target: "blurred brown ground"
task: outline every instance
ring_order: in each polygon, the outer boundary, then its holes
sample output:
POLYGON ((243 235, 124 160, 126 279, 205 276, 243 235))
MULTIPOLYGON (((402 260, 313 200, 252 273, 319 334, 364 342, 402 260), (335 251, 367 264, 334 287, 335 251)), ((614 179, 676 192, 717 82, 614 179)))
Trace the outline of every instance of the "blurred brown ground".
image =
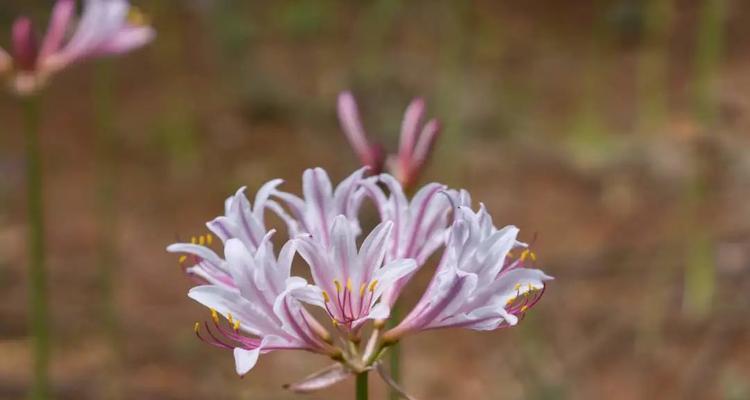
MULTIPOLYGON (((267 179, 285 177, 287 189, 298 192, 302 169, 322 165, 338 180, 356 167, 335 118, 335 96, 341 89, 355 90, 369 131, 394 144, 402 111, 412 95, 424 95, 431 113, 445 121, 446 131, 424 179, 466 188, 493 213, 497 224, 515 223, 528 241, 537 232, 538 264, 556 278, 542 301, 517 328, 489 333, 456 330, 429 332, 405 341, 405 386, 419 399, 750 399, 750 114, 750 2, 727 0, 719 60, 708 99, 714 113, 710 119, 695 111, 696 51, 703 1, 659 1, 672 7, 671 17, 650 31, 647 1, 414 1, 276 1, 140 1, 160 33, 151 47, 109 64, 115 74, 116 183, 117 297, 120 314, 120 363, 109 348, 99 301, 97 250, 102 226, 96 212, 98 164, 96 160, 93 81, 100 64, 82 65, 60 76, 46 93, 43 130, 47 230, 53 328, 53 380, 56 399, 293 399, 280 385, 301 378, 326 363, 317 356, 297 353, 266 354, 248 377, 236 378, 230 354, 200 343, 192 333, 193 322, 207 318, 207 311, 185 297, 190 282, 181 275, 176 257, 163 251, 168 243, 206 232, 203 223, 220 213, 224 198, 243 184, 252 192, 267 179), (683 289, 687 264, 702 259, 718 282, 714 296, 703 313, 686 309, 683 289), (663 99, 663 109, 649 109, 652 99, 663 99), (657 78, 641 86, 643 75, 657 78)), ((0 399, 22 399, 27 389, 30 349, 27 335, 23 147, 18 106, 12 97, 2 96, 0 106, 0 399)), ((26 10, 43 22, 46 1, 15 1, 0 4, 4 47, 12 17, 26 10)), ((315 399, 351 398, 352 382, 306 398, 315 399)), ((407 293, 406 303, 415 302, 430 273, 427 267, 407 293)), ((384 398, 384 386, 373 376, 373 398, 384 398)))

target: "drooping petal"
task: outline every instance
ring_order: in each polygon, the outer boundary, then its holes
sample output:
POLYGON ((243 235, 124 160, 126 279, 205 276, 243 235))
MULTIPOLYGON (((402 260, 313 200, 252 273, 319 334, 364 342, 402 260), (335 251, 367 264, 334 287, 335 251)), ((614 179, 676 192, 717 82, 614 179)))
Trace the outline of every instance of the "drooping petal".
POLYGON ((238 375, 243 376, 249 372, 256 364, 258 360, 261 350, 260 346, 259 348, 248 350, 240 348, 234 348, 233 353, 235 361, 236 371, 238 375))
POLYGON ((382 363, 377 363, 376 368, 377 371, 380 376, 389 387, 397 392, 403 399, 408 400, 416 400, 415 398, 406 393, 404 389, 393 379, 382 363))
POLYGON ((285 385, 285 388, 294 392, 301 393, 308 393, 327 388, 337 383, 344 381, 353 375, 353 373, 342 365, 337 363, 330 366, 309 376, 298 382, 285 385))

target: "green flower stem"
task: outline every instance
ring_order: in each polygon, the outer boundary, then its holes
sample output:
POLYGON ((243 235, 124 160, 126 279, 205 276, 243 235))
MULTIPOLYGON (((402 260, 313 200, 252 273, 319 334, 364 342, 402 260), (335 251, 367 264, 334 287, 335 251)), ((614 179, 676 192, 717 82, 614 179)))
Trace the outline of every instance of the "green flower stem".
POLYGON ((39 108, 40 98, 36 95, 32 95, 23 99, 26 149, 26 158, 28 217, 29 285, 29 300, 33 354, 33 380, 31 392, 31 400, 46 400, 49 394, 48 375, 49 353, 48 311, 44 245, 44 233, 42 187, 42 171, 39 138, 40 117, 39 108))
MULTIPOLYGON (((723 61, 726 38, 726 19, 728 11, 727 0, 704 0, 699 15, 696 47, 694 53, 694 68, 692 82, 695 120, 704 131, 709 132, 716 130, 718 123, 717 79, 723 61)), ((687 314, 695 318, 705 318, 710 310, 716 291, 715 261, 713 255, 713 239, 709 234, 688 230, 689 234, 686 243, 686 252, 689 259, 685 269, 684 290, 684 309, 687 314)), ((700 173, 689 182, 686 195, 686 201, 691 221, 697 221, 701 210, 709 201, 710 189, 706 161, 699 159, 700 173)))
MULTIPOLYGON (((390 356, 389 360, 390 372, 393 381, 398 384, 402 384, 401 369, 401 351, 399 343, 395 343, 390 346, 390 356)), ((401 319, 402 309, 401 311, 402 306, 398 303, 395 303, 391 311, 391 315, 389 321, 393 321, 392 324, 397 324, 401 319)), ((396 391, 390 388, 389 393, 389 400, 397 400, 401 399, 401 395, 396 391)))
POLYGON ((120 364, 122 347, 119 335, 119 318, 115 292, 118 264, 116 239, 117 223, 115 205, 117 174, 116 151, 116 133, 113 122, 113 64, 108 61, 102 61, 97 67, 94 78, 93 107, 95 112, 97 183, 97 220, 99 224, 98 253, 99 286, 101 299, 100 304, 100 311, 104 321, 104 334, 110 346, 112 358, 108 374, 108 398, 121 398, 121 386, 117 378, 120 364))
POLYGON ((356 376, 356 400, 368 400, 368 373, 369 372, 365 371, 360 373, 356 376))

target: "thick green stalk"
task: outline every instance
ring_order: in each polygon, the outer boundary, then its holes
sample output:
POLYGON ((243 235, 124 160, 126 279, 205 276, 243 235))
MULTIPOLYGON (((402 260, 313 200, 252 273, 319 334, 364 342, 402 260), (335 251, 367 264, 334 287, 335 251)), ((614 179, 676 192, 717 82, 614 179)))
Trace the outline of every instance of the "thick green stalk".
POLYGON ((99 224, 97 254, 98 258, 100 301, 100 314, 103 318, 104 334, 111 350, 111 363, 108 369, 107 398, 121 398, 121 386, 117 378, 121 355, 121 346, 119 334, 119 319, 116 298, 116 286, 118 261, 116 240, 117 224, 115 205, 117 175, 116 152, 116 134, 113 124, 113 65, 108 61, 103 61, 97 67, 94 79, 93 108, 95 112, 96 147, 97 193, 97 219, 99 224))
POLYGON ((356 400, 368 400, 368 371, 359 373, 356 377, 356 400))
POLYGON ((49 395, 48 375, 49 351, 48 313, 44 245, 44 238, 42 172, 39 138, 40 115, 39 110, 39 97, 34 94, 23 99, 26 148, 27 197, 28 209, 29 292, 31 328, 33 347, 33 381, 31 391, 31 400, 46 400, 49 395))

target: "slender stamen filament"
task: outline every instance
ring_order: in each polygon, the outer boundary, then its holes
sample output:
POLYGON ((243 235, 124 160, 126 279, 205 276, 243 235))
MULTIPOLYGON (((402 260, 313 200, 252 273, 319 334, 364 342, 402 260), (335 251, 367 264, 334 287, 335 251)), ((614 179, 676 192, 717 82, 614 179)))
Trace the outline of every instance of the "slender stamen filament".
POLYGON ((363 282, 359 284, 359 290, 355 291, 355 285, 351 278, 347 278, 345 286, 340 279, 333 279, 333 286, 336 292, 335 301, 331 306, 332 297, 325 289, 321 292, 324 302, 324 307, 333 321, 335 326, 345 325, 348 327, 353 322, 357 320, 371 309, 375 298, 374 293, 379 282, 375 279, 370 282, 363 282), (357 292, 359 293, 359 297, 355 298, 357 292), (355 309, 355 301, 359 301, 358 302, 355 309))
POLYGON ((508 313, 523 318, 526 312, 536 304, 541 298, 546 288, 543 284, 541 288, 537 288, 528 283, 528 290, 520 294, 521 284, 517 284, 515 287, 516 291, 516 296, 508 300, 505 308, 508 313))

